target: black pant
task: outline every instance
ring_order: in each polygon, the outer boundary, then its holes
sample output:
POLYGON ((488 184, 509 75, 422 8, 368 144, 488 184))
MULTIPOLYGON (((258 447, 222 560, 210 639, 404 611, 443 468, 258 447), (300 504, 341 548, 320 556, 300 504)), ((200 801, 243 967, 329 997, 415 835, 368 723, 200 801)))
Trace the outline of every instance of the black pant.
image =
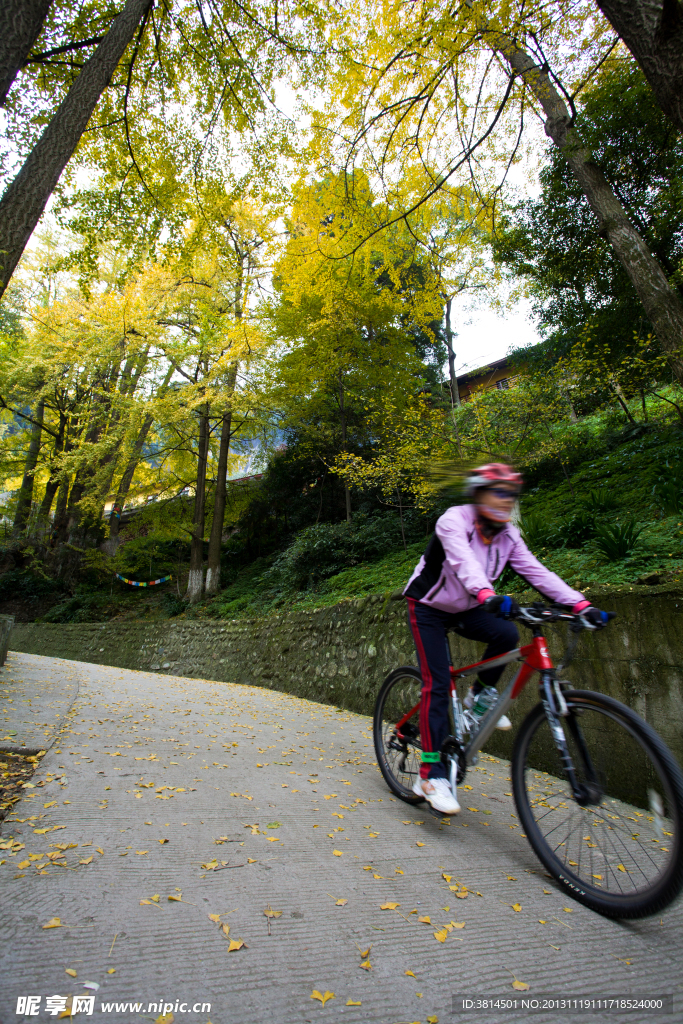
MULTIPOLYGON (((448 706, 450 687, 450 665, 446 634, 447 628, 453 628, 464 638, 488 643, 481 659, 493 658, 515 648, 520 636, 514 623, 495 617, 480 607, 457 613, 444 612, 408 598, 409 623, 415 642, 418 662, 423 680, 420 711, 420 733, 424 751, 439 751, 449 731, 448 706)), ((497 683, 505 666, 480 671, 478 678, 483 685, 492 686, 497 683)), ((422 777, 446 777, 444 766, 439 762, 421 765, 422 777)))

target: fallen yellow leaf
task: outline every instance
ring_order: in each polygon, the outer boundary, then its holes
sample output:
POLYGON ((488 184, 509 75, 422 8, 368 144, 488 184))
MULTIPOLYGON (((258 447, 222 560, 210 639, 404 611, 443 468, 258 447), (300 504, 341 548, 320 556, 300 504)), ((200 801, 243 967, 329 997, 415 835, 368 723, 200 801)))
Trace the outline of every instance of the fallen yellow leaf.
POLYGON ((77 974, 76 970, 72 969, 66 969, 65 972, 68 975, 73 978, 77 978, 77 974))
POLYGON ((451 922, 452 927, 456 929, 463 929, 465 926, 465 922, 451 922))
POLYGON ((516 878, 512 876, 508 875, 506 880, 517 881, 517 878, 516 878))
POLYGON ((167 901, 178 901, 178 902, 182 901, 182 896, 180 895, 169 895, 167 899, 169 900, 167 901))
POLYGON ((220 915, 218 914, 209 914, 208 916, 211 921, 215 923, 220 923, 220 915))
POLYGON ((114 968, 109 968, 106 973, 109 974, 111 974, 116 973, 116 969, 114 968))
POLYGON ((416 978, 416 976, 412 970, 409 969, 404 972, 406 974, 404 975, 410 976, 414 978, 416 978))
POLYGON ((55 928, 63 926, 59 917, 52 917, 47 923, 42 926, 43 929, 48 929, 55 928))
POLYGON ((30 860, 25 860, 17 864, 18 869, 24 869, 30 866, 30 860))
POLYGON ((222 924, 221 929, 221 930, 225 936, 225 937, 229 937, 230 927, 228 924, 222 924))
POLYGON ((621 872, 627 873, 627 869, 625 868, 623 864, 618 864, 617 867, 621 872))
POLYGON ((101 855, 104 855, 104 851, 101 847, 97 847, 95 851, 101 855))
POLYGON ((445 873, 442 873, 442 878, 447 881, 446 882, 450 883, 452 876, 445 873))
POLYGON ((363 1002, 359 1001, 355 1001, 349 998, 347 1001, 346 1005, 349 1006, 361 1006, 363 1002))
POLYGON ((339 857, 343 856, 342 851, 340 851, 335 849, 335 850, 332 851, 334 856, 339 857))
POLYGON ((248 858, 248 863, 256 863, 257 861, 257 860, 252 858, 248 858))
POLYGON ((266 917, 272 919, 281 917, 283 912, 282 910, 277 911, 273 910, 269 904, 263 913, 266 917))
POLYGON ((539 918, 539 923, 544 924, 548 923, 545 921, 547 920, 540 919, 539 918))
POLYGON ((519 980, 515 978, 512 984, 513 989, 520 991, 525 991, 529 990, 530 986, 526 983, 519 980))
POLYGON ((322 993, 314 989, 310 997, 312 999, 320 1001, 323 1008, 328 1000, 336 998, 334 993, 329 991, 322 993))
POLYGON ((516 903, 512 905, 511 904, 513 911, 518 912, 520 912, 522 908, 520 903, 516 903))
POLYGON ((58 801, 51 801, 43 804, 44 808, 48 808, 51 807, 56 806, 57 802, 58 801))
POLYGON ((448 933, 447 929, 444 928, 439 931, 433 933, 435 938, 438 942, 445 943, 448 933))
POLYGON ((154 894, 151 898, 151 900, 155 903, 159 903, 160 899, 160 894, 154 894))
POLYGON ((438 1024, 438 1017, 434 1015, 431 1015, 427 1017, 427 1024, 438 1024))
POLYGON ((147 855, 148 851, 147 850, 143 850, 141 851, 136 851, 136 854, 139 855, 147 855))
POLYGON ((154 1024, 173 1024, 175 1018, 171 1012, 167 1014, 163 1014, 156 1018, 154 1024))
POLYGON ((430 916, 426 915, 428 916, 423 916, 417 918, 420 923, 424 923, 430 925, 431 921, 430 916))
POLYGON ((420 841, 416 842, 416 844, 417 847, 421 847, 425 846, 425 843, 420 841))
POLYGON ((379 880, 383 880, 384 878, 384 876, 379 875, 381 874, 374 873, 373 876, 373 878, 379 880))
POLYGON ((368 971, 372 969, 372 966, 369 960, 365 960, 359 964, 360 968, 368 971))
POLYGON ((335 903, 336 906, 344 906, 348 903, 348 899, 338 899, 335 903))
POLYGON ((388 902, 380 905, 380 910, 394 910, 400 906, 400 903, 394 902, 388 902))
POLYGON ((243 940, 239 939, 231 939, 228 948, 228 952, 236 951, 242 948, 247 948, 243 940))
POLYGON ((79 864, 86 865, 90 864, 93 860, 93 856, 92 855, 88 857, 80 860, 79 859, 79 864))

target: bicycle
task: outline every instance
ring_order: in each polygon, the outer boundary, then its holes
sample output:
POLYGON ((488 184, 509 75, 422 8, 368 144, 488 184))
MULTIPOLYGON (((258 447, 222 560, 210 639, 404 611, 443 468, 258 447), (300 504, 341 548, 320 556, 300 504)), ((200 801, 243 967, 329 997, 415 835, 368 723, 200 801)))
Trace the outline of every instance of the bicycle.
MULTIPOLYGON (((534 673, 539 673, 539 703, 524 719, 515 739, 511 761, 512 790, 522 830, 543 865, 571 898, 611 918, 640 918, 659 912, 677 897, 683 885, 683 850, 680 842, 683 813, 683 774, 674 757, 657 733, 627 706, 604 694, 572 688, 552 664, 541 626, 550 622, 568 622, 573 636, 559 669, 565 668, 573 656, 582 629, 586 628, 580 617, 537 603, 521 609, 515 619, 532 630, 532 641, 505 654, 459 668, 451 667, 451 732, 440 751, 454 795, 497 725, 534 673), (502 666, 521 661, 518 671, 479 724, 462 706, 455 681, 476 675, 482 667, 502 666)), ((419 670, 409 666, 396 669, 384 680, 376 701, 373 724, 374 743, 380 769, 392 793, 409 804, 423 802, 411 789, 420 768, 419 706, 422 682, 419 670)))

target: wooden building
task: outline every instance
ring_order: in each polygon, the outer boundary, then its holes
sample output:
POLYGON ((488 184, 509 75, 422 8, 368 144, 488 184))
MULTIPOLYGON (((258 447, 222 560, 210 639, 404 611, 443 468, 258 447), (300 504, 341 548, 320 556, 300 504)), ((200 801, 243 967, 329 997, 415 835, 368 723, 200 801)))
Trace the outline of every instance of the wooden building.
POLYGON ((461 402, 467 401, 472 394, 477 391, 494 389, 506 390, 514 385, 518 376, 512 369, 509 359, 505 357, 485 366, 468 372, 457 377, 458 392, 461 402))

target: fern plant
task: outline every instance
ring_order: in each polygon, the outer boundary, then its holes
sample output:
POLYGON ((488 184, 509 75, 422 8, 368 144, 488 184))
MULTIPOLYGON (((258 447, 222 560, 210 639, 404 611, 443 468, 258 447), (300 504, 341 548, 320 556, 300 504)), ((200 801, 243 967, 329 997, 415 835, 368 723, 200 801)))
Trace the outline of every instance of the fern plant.
POLYGON ((644 528, 631 519, 620 523, 608 524, 597 524, 595 532, 595 541, 598 548, 608 561, 617 561, 625 558, 634 551, 640 534, 644 528))

